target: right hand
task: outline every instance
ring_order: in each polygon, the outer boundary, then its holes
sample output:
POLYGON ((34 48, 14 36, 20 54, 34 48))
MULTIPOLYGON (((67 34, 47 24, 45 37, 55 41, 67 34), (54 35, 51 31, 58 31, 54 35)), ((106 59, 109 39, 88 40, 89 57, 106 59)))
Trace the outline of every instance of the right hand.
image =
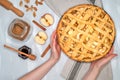
POLYGON ((90 68, 97 67, 99 69, 100 69, 105 66, 108 62, 116 56, 117 56, 117 54, 113 54, 113 47, 112 47, 108 54, 104 57, 99 60, 92 62, 90 68))
POLYGON ((104 57, 96 61, 92 62, 90 67, 87 73, 83 78, 83 80, 96 80, 97 77, 101 70, 110 60, 116 56, 117 56, 117 54, 113 54, 113 46, 112 48, 108 54, 104 57))

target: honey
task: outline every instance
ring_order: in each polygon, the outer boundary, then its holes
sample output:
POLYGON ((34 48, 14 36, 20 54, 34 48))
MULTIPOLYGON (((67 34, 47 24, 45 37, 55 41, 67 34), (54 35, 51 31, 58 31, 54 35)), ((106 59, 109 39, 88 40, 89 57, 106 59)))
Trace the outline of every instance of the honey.
MULTIPOLYGON (((32 49, 24 45, 25 46, 20 47, 18 50, 27 54, 31 54, 32 50, 32 49)), ((28 57, 22 54, 19 54, 17 55, 23 59, 27 59, 28 57)))

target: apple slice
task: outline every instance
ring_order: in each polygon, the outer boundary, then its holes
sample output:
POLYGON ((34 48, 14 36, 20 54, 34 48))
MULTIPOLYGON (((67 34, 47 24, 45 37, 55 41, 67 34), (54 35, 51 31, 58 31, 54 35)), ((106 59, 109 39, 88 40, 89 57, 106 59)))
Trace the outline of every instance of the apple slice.
POLYGON ((52 15, 47 13, 48 14, 43 15, 40 20, 41 24, 47 27, 52 25, 54 22, 54 20, 52 15))
POLYGON ((39 31, 35 37, 35 42, 39 44, 45 44, 45 43, 47 39, 48 38, 46 33, 44 31, 40 31, 40 33, 39 31))

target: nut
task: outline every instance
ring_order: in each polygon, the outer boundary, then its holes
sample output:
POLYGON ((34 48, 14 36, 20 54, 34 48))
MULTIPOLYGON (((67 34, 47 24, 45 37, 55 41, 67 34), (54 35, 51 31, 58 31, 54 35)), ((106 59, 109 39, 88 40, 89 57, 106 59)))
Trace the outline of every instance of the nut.
POLYGON ((33 17, 36 17, 36 12, 34 10, 33 15, 33 17))
POLYGON ((19 6, 23 6, 23 1, 22 0, 19 2, 19 6))
POLYGON ((36 0, 35 2, 36 6, 41 5, 43 5, 43 1, 45 0, 36 0))
POLYGON ((31 1, 29 0, 23 0, 27 3, 29 3, 31 1))

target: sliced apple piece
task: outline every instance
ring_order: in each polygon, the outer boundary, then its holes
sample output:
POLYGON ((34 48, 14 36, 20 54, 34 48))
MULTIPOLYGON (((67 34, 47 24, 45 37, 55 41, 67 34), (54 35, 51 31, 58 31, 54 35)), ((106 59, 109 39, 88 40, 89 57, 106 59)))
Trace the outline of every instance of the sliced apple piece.
POLYGON ((49 27, 47 26, 51 26, 54 22, 54 19, 52 15, 47 13, 48 14, 43 15, 40 20, 40 21, 43 25, 49 27))
POLYGON ((47 39, 48 38, 46 33, 44 31, 40 31, 40 33, 39 31, 35 37, 35 42, 39 44, 45 44, 45 43, 47 39))

